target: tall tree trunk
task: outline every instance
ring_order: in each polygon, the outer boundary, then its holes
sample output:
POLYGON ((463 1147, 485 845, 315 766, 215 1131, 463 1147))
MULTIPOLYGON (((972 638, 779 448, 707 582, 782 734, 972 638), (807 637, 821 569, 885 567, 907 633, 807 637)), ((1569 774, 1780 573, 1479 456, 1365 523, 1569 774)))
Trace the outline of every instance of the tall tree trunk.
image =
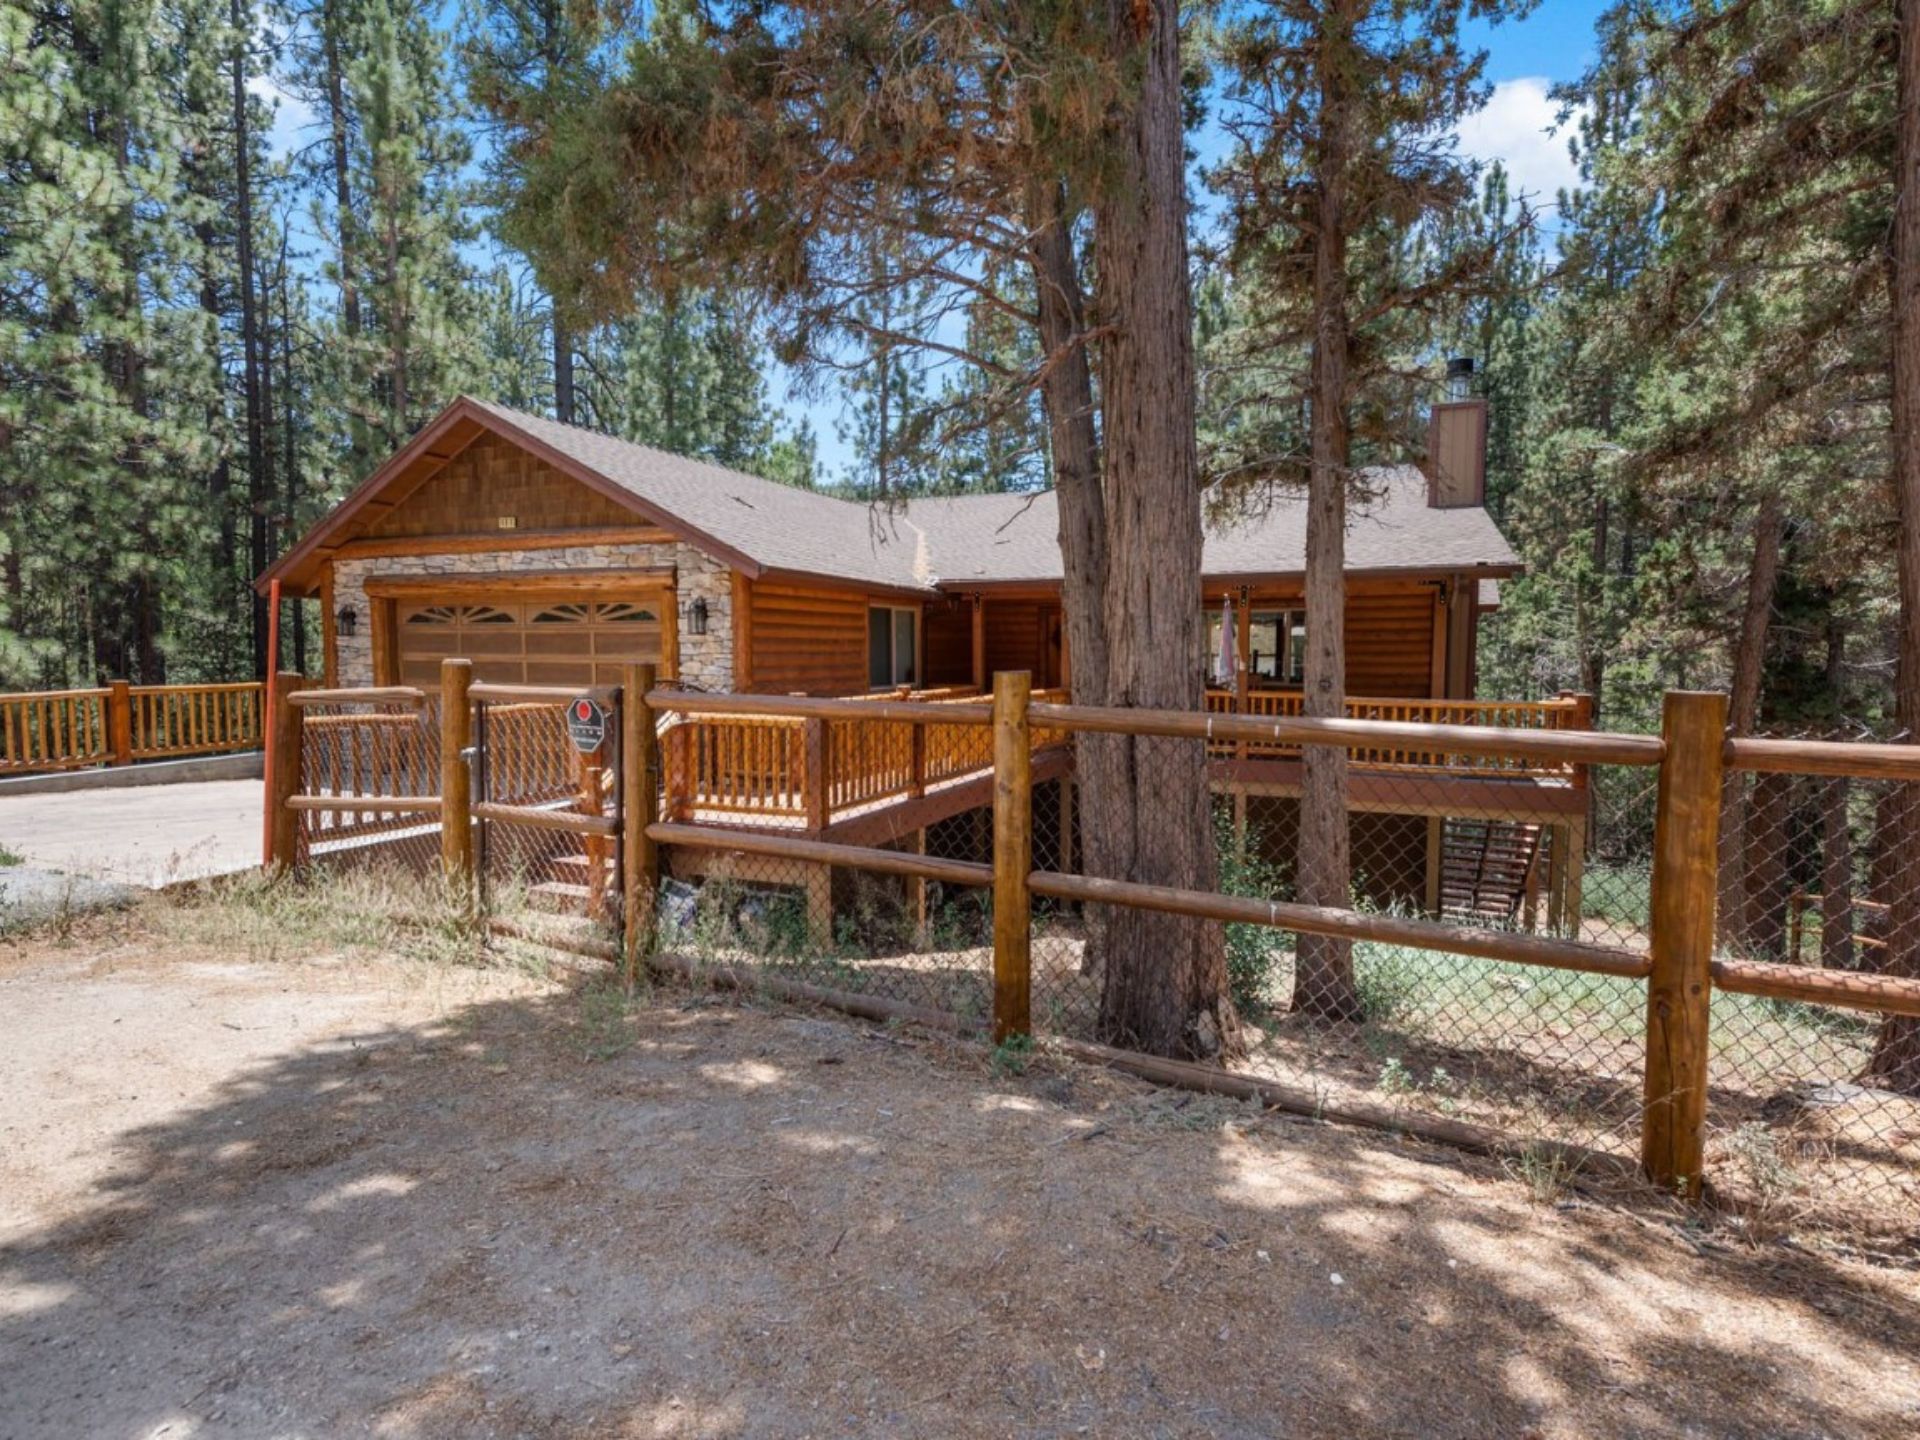
MULTIPOLYGON (((1733 735, 1750 735, 1757 721, 1769 629, 1779 570, 1784 507, 1780 494, 1770 488, 1762 494, 1754 521, 1754 539, 1744 606, 1734 648, 1728 728, 1733 735)), ((1748 814, 1751 776, 1729 770, 1723 789, 1718 861, 1718 916, 1722 943, 1736 950, 1744 943, 1748 814)))
MULTIPOLYGON (((356 352, 363 327, 359 288, 360 248, 357 235, 358 223, 353 206, 350 165, 349 132, 342 53, 342 0, 326 0, 321 15, 322 53, 325 75, 329 157, 333 181, 341 324, 347 340, 349 377, 358 373, 356 352)), ((347 466, 349 475, 358 479, 368 467, 372 454, 364 411, 367 396, 349 392, 347 409, 350 449, 347 466)))
MULTIPOLYGON (((1605 582, 1611 535, 1611 507, 1604 480, 1596 475, 1593 513, 1590 575, 1576 586, 1575 601, 1580 690, 1592 697, 1592 724, 1600 729, 1605 705, 1604 685, 1608 657, 1607 642, 1597 623, 1606 609, 1605 582)), ((1602 397, 1600 426, 1603 435, 1612 436, 1612 406, 1609 390, 1602 397)))
POLYGON ((1788 863, 1792 842, 1795 778, 1789 775, 1763 774, 1755 777, 1746 830, 1748 857, 1745 869, 1745 911, 1741 926, 1747 952, 1758 958, 1777 961, 1786 958, 1789 907, 1795 882, 1788 863))
MULTIPOLYGON (((1821 966, 1832 969, 1852 969, 1854 958, 1853 851, 1849 809, 1851 782, 1843 776, 1824 780, 1821 791, 1822 864, 1821 869, 1821 966)), ((1829 591, 1828 608, 1826 678, 1835 739, 1845 712, 1844 696, 1846 625, 1842 612, 1829 591)))
MULTIPOLYGON (((1072 670, 1072 697, 1077 704, 1108 704, 1108 656, 1103 611, 1106 576, 1106 518, 1082 286, 1064 188, 1057 180, 1030 180, 1025 205, 1043 365, 1041 391, 1057 498, 1058 541, 1063 561, 1063 627, 1072 670)), ((1085 793, 1111 793, 1123 783, 1127 754, 1122 738, 1088 732, 1075 736, 1075 781, 1085 793)), ((1085 873, 1120 879, 1106 830, 1089 826, 1083 830, 1079 861, 1085 873)), ((1084 973, 1104 971, 1111 908, 1088 907, 1084 973)))
MULTIPOLYGON (((1113 165, 1094 210, 1100 324, 1108 579, 1103 612, 1108 646, 1108 697, 1113 703, 1197 711, 1203 706, 1199 672, 1202 538, 1197 450, 1178 5, 1171 0, 1109 0, 1107 18, 1113 60, 1137 88, 1110 119, 1113 165)), ((1218 926, 1143 910, 1116 909, 1108 918, 1100 1027, 1108 1041, 1162 1055, 1212 1057, 1238 1049, 1238 1027, 1227 989, 1223 935, 1218 926)), ((1205 752, 1200 742, 1128 737, 1108 775, 1104 765, 1083 795, 1087 829, 1105 828, 1115 849, 1110 859, 1130 880, 1212 890, 1216 876, 1205 752)))
MULTIPOLYGON (((268 562, 267 537, 272 494, 267 468, 264 433, 263 362, 260 346, 253 252, 253 202, 251 182, 251 147, 246 80, 246 54, 252 13, 241 0, 230 0, 229 19, 234 31, 230 69, 236 192, 236 264, 240 304, 250 526, 250 581, 264 571, 268 562)), ((262 678, 266 675, 268 619, 264 597, 251 587, 253 673, 262 678)))
POLYGON ((562 424, 576 424, 575 413, 574 346, 572 331, 560 317, 556 309, 551 318, 553 353, 555 415, 562 424))
MULTIPOLYGON (((1343 59, 1352 47, 1355 18, 1350 0, 1342 0, 1324 17, 1320 38, 1316 218, 1312 242, 1314 295, 1310 395, 1310 467, 1305 559, 1306 621, 1303 710, 1307 716, 1338 719, 1344 715, 1346 655, 1344 630, 1346 497, 1351 451, 1347 413, 1350 322, 1348 310, 1347 235, 1354 96, 1343 59)), ((1342 908, 1350 904, 1350 847, 1347 752, 1334 746, 1304 746, 1297 889, 1303 903, 1342 908)), ((1343 1021, 1362 1018, 1350 942, 1335 937, 1298 935, 1293 1008, 1299 1012, 1343 1021)))
MULTIPOLYGON (((1896 98, 1896 201, 1889 262, 1893 340, 1893 482, 1898 523, 1897 566, 1899 609, 1895 714, 1908 743, 1920 743, 1920 0, 1898 0, 1899 29, 1896 98)), ((1882 967, 1890 974, 1920 978, 1920 785, 1903 785, 1894 816, 1897 873, 1882 967)), ((1877 1082, 1912 1093, 1920 1093, 1920 1019, 1888 1016, 1884 1021, 1867 1071, 1877 1082)))

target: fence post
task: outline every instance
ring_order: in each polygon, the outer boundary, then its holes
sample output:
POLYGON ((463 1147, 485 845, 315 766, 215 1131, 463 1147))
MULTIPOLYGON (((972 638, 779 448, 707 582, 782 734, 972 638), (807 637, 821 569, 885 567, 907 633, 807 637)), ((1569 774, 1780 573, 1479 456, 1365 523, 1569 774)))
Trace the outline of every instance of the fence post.
POLYGON ((108 723, 111 764, 115 766, 131 765, 133 758, 133 736, 131 686, 126 679, 115 679, 110 682, 108 702, 108 723))
POLYGON ((471 704, 468 693, 472 680, 472 661, 450 658, 442 661, 440 734, 441 754, 441 820, 443 869, 449 881, 464 884, 471 880, 473 851, 471 773, 464 751, 472 744, 471 704))
POLYGON ((1718 835, 1728 703, 1723 693, 1669 692, 1664 698, 1662 732, 1666 748, 1659 775, 1651 898, 1651 973, 1648 979, 1646 1057, 1642 1144, 1643 1167, 1654 1184, 1697 1198, 1701 1191, 1707 1089, 1708 1035, 1717 884, 1718 835))
POLYGON ((807 829, 817 834, 825 830, 829 822, 831 809, 830 742, 826 720, 816 716, 803 720, 805 775, 804 803, 807 829))
POLYGON ((624 929, 627 982, 634 983, 642 958, 652 952, 655 934, 655 909, 660 867, 658 847, 649 831, 657 816, 659 802, 658 753, 655 715, 647 697, 656 682, 656 667, 651 664, 626 665, 623 680, 622 780, 624 929))
POLYGON ((301 713, 292 701, 293 694, 307 685, 304 675, 283 671, 276 676, 272 685, 271 750, 272 763, 266 775, 265 794, 268 839, 266 861, 267 869, 291 871, 296 864, 300 815, 287 803, 301 789, 303 728, 301 713))
POLYGON ((1030 1034, 1031 966, 1031 900, 1028 877, 1031 871, 1031 757, 1028 713, 1031 684, 1029 672, 997 672, 994 678, 993 901, 994 965, 993 1036, 996 1045, 1015 1035, 1030 1034))

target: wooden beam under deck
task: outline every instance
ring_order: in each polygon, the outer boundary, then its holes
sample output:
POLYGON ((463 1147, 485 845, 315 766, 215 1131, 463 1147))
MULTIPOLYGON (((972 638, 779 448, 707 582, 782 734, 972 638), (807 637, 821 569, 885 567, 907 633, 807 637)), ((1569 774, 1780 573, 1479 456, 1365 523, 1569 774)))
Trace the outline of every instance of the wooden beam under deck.
MULTIPOLYGON (((1585 815, 1588 793, 1562 780, 1528 776, 1466 775, 1440 770, 1380 770, 1356 764, 1349 769, 1349 812, 1364 813, 1554 821, 1585 815)), ((1298 759, 1216 759, 1209 764, 1210 784, 1217 793, 1297 799, 1302 789, 1302 765, 1298 759)))

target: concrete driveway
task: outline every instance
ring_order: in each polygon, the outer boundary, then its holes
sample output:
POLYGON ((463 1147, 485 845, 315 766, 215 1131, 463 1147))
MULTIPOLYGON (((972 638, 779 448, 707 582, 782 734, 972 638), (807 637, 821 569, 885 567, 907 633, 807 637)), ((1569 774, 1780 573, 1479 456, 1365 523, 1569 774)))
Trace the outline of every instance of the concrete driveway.
POLYGON ((177 783, 125 789, 97 789, 58 794, 0 795, 0 849, 19 855, 26 864, 73 873, 112 878, 152 888, 244 870, 261 864, 263 782, 255 778, 177 783))

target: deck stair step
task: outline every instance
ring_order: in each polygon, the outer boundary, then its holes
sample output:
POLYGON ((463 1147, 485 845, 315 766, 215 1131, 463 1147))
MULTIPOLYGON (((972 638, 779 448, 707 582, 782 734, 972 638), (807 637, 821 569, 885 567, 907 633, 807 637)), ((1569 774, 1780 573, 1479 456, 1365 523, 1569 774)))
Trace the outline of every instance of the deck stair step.
POLYGON ((1448 918, 1507 924, 1519 917, 1541 855, 1543 827, 1537 823, 1450 817, 1444 822, 1440 882, 1441 913, 1448 918))
MULTIPOLYGON (((591 873, 592 863, 584 854, 572 854, 554 857, 549 864, 556 880, 584 885, 591 873)), ((616 872, 613 858, 610 854, 605 860, 602 867, 605 874, 610 877, 616 872)))
POLYGON ((556 880, 549 880, 528 887, 526 894, 530 904, 536 908, 557 914, 584 915, 591 893, 587 884, 556 880))

